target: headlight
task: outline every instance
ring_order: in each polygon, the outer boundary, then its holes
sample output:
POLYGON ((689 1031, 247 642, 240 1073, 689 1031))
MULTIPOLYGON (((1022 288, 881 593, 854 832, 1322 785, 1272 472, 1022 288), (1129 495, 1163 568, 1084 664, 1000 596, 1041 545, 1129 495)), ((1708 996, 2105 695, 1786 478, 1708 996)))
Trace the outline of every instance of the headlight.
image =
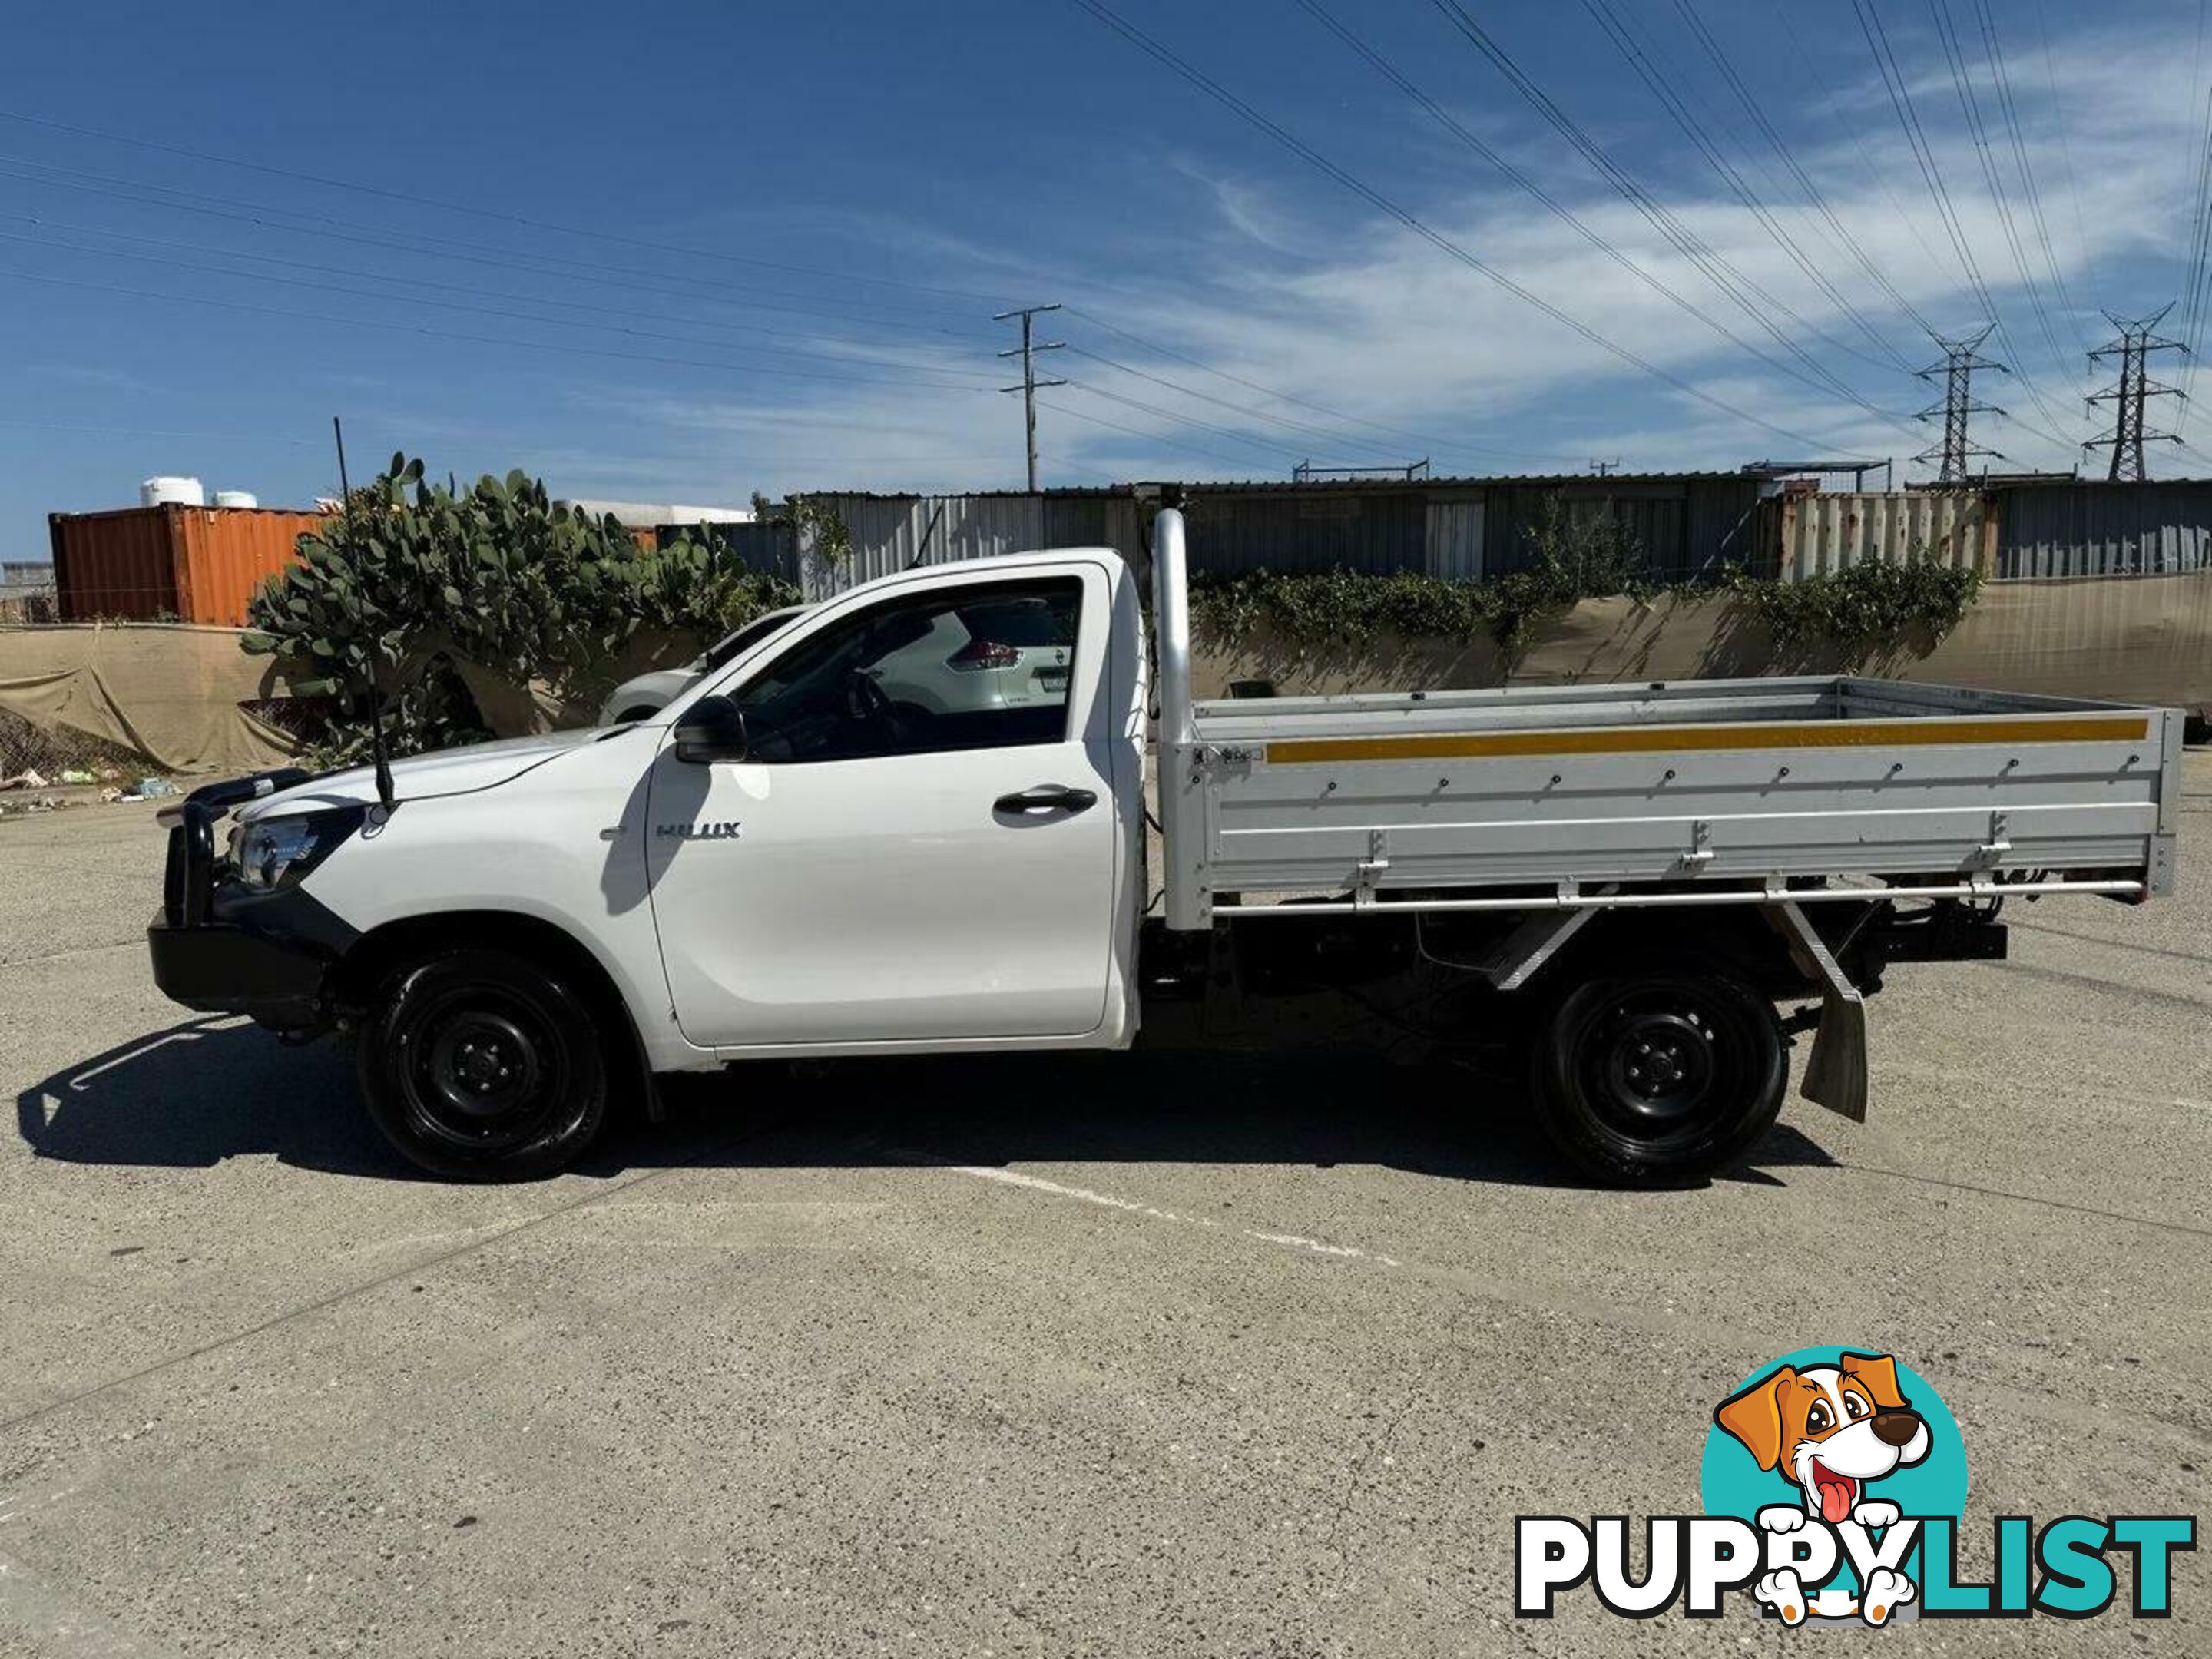
POLYGON ((240 880, 249 888, 271 890, 302 878, 361 825, 367 809, 350 805, 343 809, 266 818, 234 828, 229 842, 230 860, 240 880))

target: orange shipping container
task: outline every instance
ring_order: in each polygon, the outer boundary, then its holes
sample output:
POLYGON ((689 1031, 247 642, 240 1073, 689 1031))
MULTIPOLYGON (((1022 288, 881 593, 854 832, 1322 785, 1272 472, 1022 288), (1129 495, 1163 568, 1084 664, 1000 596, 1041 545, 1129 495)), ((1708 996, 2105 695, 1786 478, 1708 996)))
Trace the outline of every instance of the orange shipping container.
POLYGON ((232 626, 245 625, 248 600, 261 582, 293 562, 299 537, 320 526, 320 513, 257 508, 210 507, 169 504, 91 514, 52 514, 49 520, 58 608, 64 621, 167 619, 232 626))

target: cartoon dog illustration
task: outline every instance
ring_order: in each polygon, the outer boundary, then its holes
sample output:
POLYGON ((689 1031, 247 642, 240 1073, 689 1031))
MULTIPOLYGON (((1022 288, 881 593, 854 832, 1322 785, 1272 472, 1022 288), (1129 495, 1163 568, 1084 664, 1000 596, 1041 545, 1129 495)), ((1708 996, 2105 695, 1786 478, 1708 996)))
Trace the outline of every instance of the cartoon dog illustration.
MULTIPOLYGON (((1897 1504, 1865 1497, 1868 1484, 1927 1458, 1931 1443, 1928 1425, 1899 1392, 1893 1358, 1844 1352, 1834 1366, 1782 1367, 1722 1402, 1713 1413, 1716 1425, 1743 1444, 1765 1471, 1784 1470, 1802 1492, 1803 1505, 1776 1504, 1759 1510, 1758 1523, 1770 1533, 1794 1533, 1814 1516, 1834 1526, 1849 1519, 1868 1527, 1887 1527, 1900 1518, 1897 1504)), ((1917 1592, 1909 1577, 1887 1568, 1875 1569, 1855 1601, 1825 1592, 1816 1602, 1807 1596, 1796 1571, 1785 1566, 1762 1576, 1754 1588, 1754 1598, 1774 1607, 1787 1624, 1796 1626, 1808 1615, 1857 1613, 1870 1625, 1881 1625, 1917 1592)))

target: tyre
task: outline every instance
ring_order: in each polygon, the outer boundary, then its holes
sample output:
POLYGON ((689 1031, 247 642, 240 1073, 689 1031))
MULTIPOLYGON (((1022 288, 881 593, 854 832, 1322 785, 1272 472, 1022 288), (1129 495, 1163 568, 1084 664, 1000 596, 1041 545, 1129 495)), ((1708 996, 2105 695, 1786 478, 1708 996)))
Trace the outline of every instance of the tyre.
POLYGON ((561 972, 501 951, 465 948, 404 968, 387 977, 361 1034, 356 1065, 370 1118, 401 1154, 425 1170, 451 1180, 523 1181, 556 1173, 579 1158, 599 1133, 607 1113, 606 1063, 599 1024, 588 1004, 561 972))
POLYGON ((1540 1121, 1551 1140, 1583 1170, 1611 1184, 1650 1187, 1690 1184, 1733 1165, 1763 1137, 1780 1111, 1788 1078, 1787 1047, 1771 1002, 1734 972, 1713 963, 1676 960, 1628 963, 1577 987, 1555 1006, 1537 1038, 1530 1070, 1540 1121))

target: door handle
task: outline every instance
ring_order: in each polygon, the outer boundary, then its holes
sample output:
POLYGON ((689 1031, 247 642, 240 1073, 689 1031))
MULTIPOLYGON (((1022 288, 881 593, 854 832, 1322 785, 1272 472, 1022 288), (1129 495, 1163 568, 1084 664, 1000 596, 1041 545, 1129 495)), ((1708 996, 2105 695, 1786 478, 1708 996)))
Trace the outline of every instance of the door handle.
POLYGON ((1056 810, 1072 814, 1082 811, 1097 804, 1097 794, 1089 790, 1048 783, 1038 785, 1020 792, 1000 796, 994 803, 994 812, 1022 815, 1056 810))

